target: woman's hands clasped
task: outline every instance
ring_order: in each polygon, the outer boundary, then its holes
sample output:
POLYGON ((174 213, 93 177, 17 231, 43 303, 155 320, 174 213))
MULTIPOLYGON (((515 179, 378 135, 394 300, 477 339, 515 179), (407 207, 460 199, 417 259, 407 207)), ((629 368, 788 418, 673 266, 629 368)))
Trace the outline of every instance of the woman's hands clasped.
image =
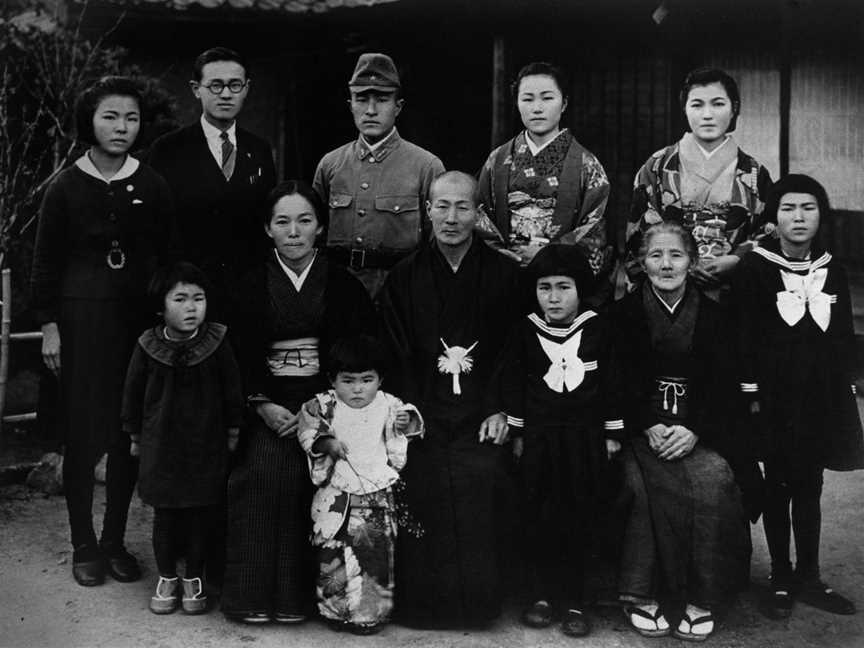
POLYGON ((257 413, 268 427, 279 437, 291 437, 296 436, 298 427, 298 416, 286 408, 271 402, 259 403, 256 409, 257 413))
POLYGON ((698 436, 683 425, 677 425, 667 426, 659 422, 645 431, 649 445, 659 459, 670 461, 683 458, 690 454, 698 441, 698 436))

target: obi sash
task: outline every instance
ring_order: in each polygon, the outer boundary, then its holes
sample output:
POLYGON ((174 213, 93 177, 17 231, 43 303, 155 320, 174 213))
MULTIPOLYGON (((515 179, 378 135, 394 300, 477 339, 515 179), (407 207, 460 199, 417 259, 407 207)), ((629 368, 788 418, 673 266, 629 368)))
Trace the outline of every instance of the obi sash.
POLYGON ((271 375, 279 377, 304 377, 315 376, 320 372, 319 343, 318 338, 307 337, 290 340, 284 340, 271 343, 266 359, 271 375))

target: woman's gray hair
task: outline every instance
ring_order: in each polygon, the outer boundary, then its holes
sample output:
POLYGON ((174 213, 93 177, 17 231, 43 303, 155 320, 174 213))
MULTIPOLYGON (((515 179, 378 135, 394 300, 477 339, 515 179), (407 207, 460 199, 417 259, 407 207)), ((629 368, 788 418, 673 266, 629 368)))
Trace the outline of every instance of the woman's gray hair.
POLYGON ((678 235, 682 243, 685 250, 690 258, 692 264, 698 261, 699 256, 696 242, 691 232, 678 222, 672 221, 661 221, 663 222, 653 224, 643 233, 638 252, 638 258, 643 262, 649 248, 651 239, 656 235, 661 233, 678 235))

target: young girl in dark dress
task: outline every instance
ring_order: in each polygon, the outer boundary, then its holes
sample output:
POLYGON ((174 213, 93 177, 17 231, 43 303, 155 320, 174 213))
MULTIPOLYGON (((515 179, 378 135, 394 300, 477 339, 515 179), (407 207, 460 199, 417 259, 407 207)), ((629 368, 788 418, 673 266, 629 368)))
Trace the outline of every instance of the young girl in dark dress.
POLYGON ((792 174, 778 181, 769 193, 765 214, 778 236, 742 258, 733 283, 741 355, 740 370, 741 391, 750 398, 754 439, 765 469, 766 492, 763 522, 771 559, 771 591, 763 611, 772 618, 789 617, 795 599, 836 614, 854 614, 855 605, 831 589, 820 579, 819 556, 823 470, 848 470, 864 468, 864 447, 854 388, 855 356, 854 336, 848 282, 842 266, 816 242, 820 221, 831 214, 825 188, 808 176, 792 174), (795 538, 796 566, 793 573, 790 558, 790 526, 795 538))
POLYGON ((185 573, 182 583, 182 609, 191 615, 207 611, 202 579, 207 530, 211 525, 212 507, 224 502, 229 452, 236 449, 244 404, 239 371, 222 323, 206 322, 206 278, 195 265, 181 262, 156 272, 150 286, 151 299, 162 315, 163 323, 144 332, 139 338, 126 377, 122 417, 124 430, 131 436, 131 455, 140 456, 139 493, 144 502, 154 506, 153 547, 160 576, 149 608, 158 615, 175 611, 179 604, 180 583, 175 570, 179 552, 185 556, 185 573))
POLYGON ((63 477, 73 545, 73 574, 79 585, 101 585, 107 571, 118 581, 133 581, 141 577, 137 562, 123 547, 128 508, 137 475, 137 462, 129 455, 129 437, 121 432, 120 415, 123 380, 136 337, 147 324, 148 314, 144 308, 147 280, 176 240, 169 187, 157 173, 128 155, 140 128, 141 108, 138 87, 129 79, 111 76, 96 83, 81 96, 76 109, 78 138, 90 144, 89 150, 70 167, 58 174, 46 191, 40 213, 31 279, 33 308, 43 333, 42 355, 47 368, 60 377, 61 413, 65 426, 63 477), (108 456, 106 483, 106 505, 101 541, 97 543, 92 518, 95 465, 107 450, 108 456))
POLYGON ((594 310, 579 310, 588 288, 594 281, 589 263, 578 247, 551 243, 536 254, 527 269, 535 290, 535 311, 517 323, 506 349, 502 372, 502 390, 510 427, 517 436, 513 443, 520 462, 526 501, 527 556, 533 572, 532 604, 522 614, 523 623, 532 627, 548 627, 559 612, 562 616, 562 631, 571 636, 585 636, 590 630, 583 597, 585 562, 590 546, 591 501, 603 462, 619 451, 624 421, 613 414, 609 399, 617 396, 610 364, 608 329, 594 310))

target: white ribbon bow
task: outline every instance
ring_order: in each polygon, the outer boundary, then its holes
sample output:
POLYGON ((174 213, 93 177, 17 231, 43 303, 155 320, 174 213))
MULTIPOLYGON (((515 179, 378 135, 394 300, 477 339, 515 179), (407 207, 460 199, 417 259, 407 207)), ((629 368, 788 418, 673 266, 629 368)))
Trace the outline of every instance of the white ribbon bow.
POLYGON ((791 272, 781 270, 781 277, 786 290, 777 293, 777 309, 781 317, 789 326, 793 326, 804 317, 805 311, 809 311, 812 318, 823 331, 827 331, 831 316, 831 303, 836 302, 836 296, 822 292, 827 276, 827 268, 819 268, 805 275, 801 275, 791 272))
POLYGON ((582 331, 580 330, 565 342, 558 344, 539 335, 537 336, 543 350, 552 363, 544 376, 544 380, 550 389, 558 393, 574 390, 583 382, 586 370, 584 362, 578 356, 579 347, 581 343, 582 331))
POLYGON ((475 341, 470 347, 466 348, 459 346, 448 346, 441 337, 439 338, 444 348, 444 352, 438 359, 438 368, 440 373, 445 374, 447 373, 452 374, 452 390, 455 395, 462 395, 461 387, 459 379, 460 374, 465 373, 470 373, 473 367, 473 359, 469 354, 477 345, 479 341, 475 341))

